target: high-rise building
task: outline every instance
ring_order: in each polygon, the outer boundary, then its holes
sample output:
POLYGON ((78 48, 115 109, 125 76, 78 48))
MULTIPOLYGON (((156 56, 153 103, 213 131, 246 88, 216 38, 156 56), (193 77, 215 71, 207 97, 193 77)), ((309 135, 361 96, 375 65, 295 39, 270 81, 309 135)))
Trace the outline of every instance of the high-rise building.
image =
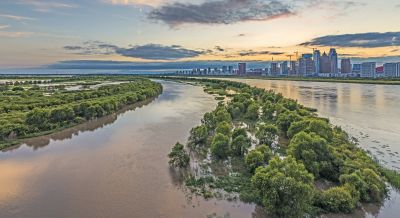
POLYGON ((246 75, 246 71, 247 69, 246 63, 239 63, 238 66, 238 75, 246 75))
POLYGON ((365 62, 361 64, 361 77, 371 78, 375 78, 376 76, 376 62, 365 62))
POLYGON ((361 64, 353 64, 352 71, 352 73, 358 76, 361 76, 361 64))
POLYGON ((320 59, 320 73, 331 73, 331 63, 330 59, 326 53, 324 52, 320 59))
POLYGON ((222 73, 225 74, 227 73, 227 66, 223 66, 222 69, 222 73))
POLYGON ((341 73, 346 74, 348 74, 352 72, 351 60, 349 59, 341 59, 341 73))
POLYGON ((384 76, 387 77, 397 77, 397 71, 398 63, 386 63, 383 65, 384 69, 384 76))
POLYGON ((277 76, 279 73, 278 63, 274 62, 271 63, 271 67, 270 74, 273 76, 277 76))
POLYGON ((318 74, 320 73, 320 62, 321 54, 319 50, 314 50, 313 55, 313 59, 315 67, 315 73, 318 74))
POLYGON ((338 73, 338 56, 336 50, 337 49, 331 48, 329 53, 329 57, 331 64, 330 62, 331 66, 331 70, 330 71, 335 74, 338 73))
POLYGON ((397 63, 396 77, 400 77, 400 63, 397 63))
POLYGON ((291 61, 290 64, 290 74, 293 75, 297 75, 298 72, 296 71, 298 71, 297 66, 297 62, 295 61, 291 61))
POLYGON ((289 62, 285 61, 281 63, 280 66, 281 71, 281 75, 283 75, 287 76, 289 72, 288 63, 289 62))
POLYGON ((306 76, 312 76, 314 73, 315 75, 315 67, 313 59, 312 61, 313 54, 303 54, 299 61, 299 75, 306 76))
POLYGON ((234 68, 233 70, 233 66, 229 66, 228 68, 229 74, 233 74, 234 68))

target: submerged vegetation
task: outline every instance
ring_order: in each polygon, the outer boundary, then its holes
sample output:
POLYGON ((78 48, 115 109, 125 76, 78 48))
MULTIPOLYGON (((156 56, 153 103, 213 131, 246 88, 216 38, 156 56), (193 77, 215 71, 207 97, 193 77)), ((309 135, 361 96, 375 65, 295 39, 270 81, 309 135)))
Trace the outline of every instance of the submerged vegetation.
POLYGON ((220 102, 215 110, 204 115, 200 125, 191 130, 187 148, 198 160, 200 170, 196 170, 187 178, 186 185, 195 193, 202 195, 206 198, 226 196, 228 200, 240 198, 242 201, 255 203, 264 206, 270 214, 280 217, 306 217, 326 213, 351 213, 363 203, 380 203, 388 194, 387 182, 399 188, 399 173, 384 169, 364 151, 356 145, 342 129, 331 125, 327 119, 319 118, 314 110, 298 104, 295 100, 287 99, 275 92, 253 87, 237 82, 206 79, 173 78, 197 83, 203 85, 208 93, 217 94, 225 93, 227 100, 220 102), (330 184, 326 187, 321 187, 321 183, 330 184))
POLYGON ((107 115, 117 111, 125 106, 157 96, 162 92, 162 86, 159 84, 148 79, 132 77, 116 76, 97 76, 95 77, 85 76, 76 77, 18 78, 12 80, 8 80, 0 85, 0 148, 4 148, 15 143, 19 139, 48 133, 107 115), (82 89, 67 90, 66 87, 72 84, 78 87, 82 86, 82 89))

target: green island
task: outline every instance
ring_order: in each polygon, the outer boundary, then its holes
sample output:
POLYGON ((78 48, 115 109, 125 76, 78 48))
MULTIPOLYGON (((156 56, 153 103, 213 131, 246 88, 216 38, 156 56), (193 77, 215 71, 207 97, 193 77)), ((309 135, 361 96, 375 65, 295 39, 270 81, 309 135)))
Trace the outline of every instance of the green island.
POLYGON ((323 82, 346 83, 365 84, 388 85, 400 85, 400 79, 396 78, 378 78, 374 79, 366 78, 334 78, 312 77, 282 77, 260 76, 207 76, 200 76, 192 75, 189 77, 195 77, 199 78, 203 77, 212 78, 224 78, 247 79, 251 79, 272 80, 295 81, 318 82, 323 82))
POLYGON ((154 82, 149 79, 129 76, 79 76, 57 77, 4 77, 0 86, 0 150, 19 143, 21 139, 31 137, 52 133, 94 119, 116 112, 126 106, 156 97, 162 92, 162 86, 158 83, 154 82))
POLYGON ((279 217, 313 217, 329 213, 352 213, 364 203, 373 203, 379 205, 388 195, 389 186, 400 190, 400 176, 398 172, 384 168, 378 162, 362 149, 339 127, 331 125, 328 119, 317 117, 316 110, 300 105, 294 100, 285 98, 280 94, 268 90, 252 87, 244 83, 201 78, 175 77, 159 77, 203 86, 207 93, 215 95, 220 102, 214 111, 205 114, 200 125, 192 129, 186 146, 177 141, 169 155, 170 165, 183 174, 185 178, 185 186, 194 194, 209 198, 236 200, 256 204, 264 207, 269 215, 279 217))

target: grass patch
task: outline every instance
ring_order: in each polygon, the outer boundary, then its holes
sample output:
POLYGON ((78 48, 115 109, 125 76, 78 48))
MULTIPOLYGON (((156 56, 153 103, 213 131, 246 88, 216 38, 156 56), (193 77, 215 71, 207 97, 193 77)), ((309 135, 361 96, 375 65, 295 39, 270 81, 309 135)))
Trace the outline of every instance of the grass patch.
POLYGON ((383 174, 391 185, 398 190, 400 190, 400 173, 394 170, 388 169, 383 168, 382 171, 383 174))

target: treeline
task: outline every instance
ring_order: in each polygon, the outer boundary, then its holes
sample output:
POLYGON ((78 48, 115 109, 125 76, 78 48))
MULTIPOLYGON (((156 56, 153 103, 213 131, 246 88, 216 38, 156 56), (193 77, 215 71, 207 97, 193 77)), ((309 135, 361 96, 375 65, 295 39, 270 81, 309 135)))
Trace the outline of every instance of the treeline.
MULTIPOLYGON (((195 81, 206 86, 207 90, 232 90, 236 92, 227 103, 220 102, 215 110, 204 115, 201 125, 191 130, 187 146, 190 152, 210 153, 215 161, 223 160, 228 161, 229 176, 220 177, 212 173, 199 178, 189 177, 187 185, 198 189, 200 193, 209 197, 215 188, 221 188, 228 192, 234 192, 239 193, 242 200, 256 203, 267 208, 268 212, 279 217, 298 217, 315 216, 322 213, 351 213, 362 203, 379 203, 386 197, 387 191, 385 175, 388 175, 368 154, 353 143, 345 132, 338 127, 332 126, 327 119, 317 117, 315 110, 307 108, 290 99, 286 99, 280 94, 236 82, 205 79, 175 78, 175 79, 195 81), (234 167, 234 160, 238 160, 245 166, 245 170, 234 167), (319 187, 318 182, 330 184, 326 187, 319 187)), ((392 172, 392 177, 400 177, 392 172)))
POLYGON ((63 127, 67 127, 110 114, 120 109, 125 106, 157 96, 162 92, 162 86, 159 84, 146 79, 131 77, 128 82, 117 85, 106 85, 93 90, 77 91, 59 91, 49 96, 45 96, 43 90, 39 89, 33 89, 13 91, 6 91, 0 92, 0 143, 5 143, 10 140, 42 133, 63 127))

